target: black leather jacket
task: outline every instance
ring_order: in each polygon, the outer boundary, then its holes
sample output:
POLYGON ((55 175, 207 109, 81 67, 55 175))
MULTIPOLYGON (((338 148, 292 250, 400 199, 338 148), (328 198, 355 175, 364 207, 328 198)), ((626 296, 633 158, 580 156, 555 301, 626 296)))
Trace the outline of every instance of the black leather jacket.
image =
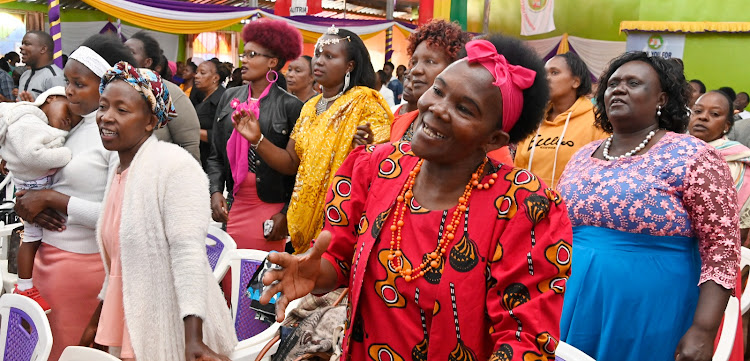
MULTIPOLYGON (((231 192, 233 188, 233 180, 227 156, 226 145, 234 128, 231 118, 233 110, 230 105, 231 101, 236 98, 244 102, 249 96, 248 86, 244 85, 226 90, 218 104, 212 133, 211 150, 206 169, 210 183, 210 193, 222 192, 225 186, 231 192)), ((286 148, 291 133, 299 116, 303 104, 300 100, 277 86, 273 86, 269 91, 268 95, 260 100, 260 109, 259 120, 262 133, 265 137, 264 142, 269 141, 281 148, 286 148)), ((292 193, 295 177, 284 175, 274 170, 262 159, 256 162, 256 177, 258 197, 263 201, 269 203, 288 203, 292 193)))

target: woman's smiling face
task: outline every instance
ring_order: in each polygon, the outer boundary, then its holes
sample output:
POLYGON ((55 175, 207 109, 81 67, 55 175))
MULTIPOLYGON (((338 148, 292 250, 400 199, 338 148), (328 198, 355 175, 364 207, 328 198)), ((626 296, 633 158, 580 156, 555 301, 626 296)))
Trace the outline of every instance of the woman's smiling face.
POLYGON ((107 85, 101 95, 99 102, 99 109, 96 116, 96 120, 100 130, 100 135, 105 148, 112 151, 124 152, 135 148, 141 144, 148 138, 155 127, 157 119, 143 96, 130 85, 121 80, 115 80, 107 85))
POLYGON ((507 142, 507 133, 502 132, 499 126, 502 116, 502 96, 498 87, 493 84, 494 78, 482 65, 469 63, 465 61, 458 61, 447 68, 435 78, 434 84, 417 102, 420 115, 412 141, 412 149, 415 154, 430 161, 442 163, 457 162, 470 157, 480 157, 488 151, 506 145, 499 143, 507 142))

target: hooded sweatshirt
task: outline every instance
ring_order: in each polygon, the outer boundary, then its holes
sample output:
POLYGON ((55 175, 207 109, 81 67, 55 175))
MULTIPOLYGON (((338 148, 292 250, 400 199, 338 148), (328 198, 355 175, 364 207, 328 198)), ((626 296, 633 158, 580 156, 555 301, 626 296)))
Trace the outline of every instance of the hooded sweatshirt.
POLYGON ((593 141, 605 138, 609 135, 594 125, 595 118, 591 101, 585 97, 579 97, 571 108, 560 114, 553 121, 544 120, 537 131, 528 138, 519 143, 514 162, 517 167, 526 168, 545 182, 547 186, 554 188, 567 163, 580 148, 593 141))
POLYGON ((71 151, 63 146, 68 132, 63 130, 54 128, 48 124, 48 119, 42 110, 34 103, 20 102, 18 103, 0 103, 0 157, 7 162, 7 167, 14 178, 25 181, 32 181, 50 174, 50 171, 64 166, 71 160, 71 151))

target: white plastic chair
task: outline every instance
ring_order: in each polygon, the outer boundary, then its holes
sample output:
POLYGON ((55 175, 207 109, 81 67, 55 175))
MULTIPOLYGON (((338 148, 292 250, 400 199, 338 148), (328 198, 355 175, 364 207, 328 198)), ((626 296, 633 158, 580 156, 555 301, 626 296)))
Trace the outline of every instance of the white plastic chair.
POLYGON ((59 361, 120 361, 120 359, 103 351, 89 347, 75 346, 67 346, 59 358, 59 361))
MULTIPOLYGON (((750 280, 745 288, 745 289, 740 298, 741 302, 741 310, 742 314, 747 313, 750 308, 750 280)), ((750 266, 750 249, 745 247, 741 247, 740 271, 746 266, 750 266)))
POLYGON ((15 190, 14 185, 11 181, 13 177, 11 174, 7 174, 0 184, 0 189, 5 193, 1 196, 5 199, 3 200, 11 201, 15 201, 15 190))
POLYGON ((735 340, 740 314, 739 315, 740 309, 739 301, 736 297, 731 296, 728 301, 724 316, 724 321, 720 337, 712 361, 726 361, 730 358, 735 340))
POLYGON ((0 354, 5 361, 19 361, 23 360, 40 361, 46 361, 50 354, 53 340, 50 326, 47 318, 41 307, 33 300, 24 296, 12 294, 5 294, 0 299, 0 354))
POLYGON ((596 361, 594 359, 583 352, 572 346, 566 343, 561 341, 557 346, 555 353, 555 361, 596 361))
POLYGON ((233 251, 237 249, 236 242, 226 232, 219 228, 214 226, 209 226, 206 241, 206 249, 209 262, 216 280, 221 281, 229 268, 229 254, 233 251))
MULTIPOLYGON (((232 278, 232 293, 231 297, 232 315, 238 337, 240 341, 233 353, 229 355, 230 359, 236 361, 254 360, 264 347, 275 335, 280 327, 280 323, 274 323, 269 326, 263 324, 259 321, 254 319, 255 312, 249 308, 250 300, 247 294, 247 286, 256 269, 260 266, 268 254, 268 252, 256 250, 240 249, 230 252, 228 256, 232 278)), ((287 314, 299 305, 300 300, 294 300, 288 306, 286 312, 287 314)), ((278 347, 278 342, 269 351, 264 359, 270 359, 278 347)))

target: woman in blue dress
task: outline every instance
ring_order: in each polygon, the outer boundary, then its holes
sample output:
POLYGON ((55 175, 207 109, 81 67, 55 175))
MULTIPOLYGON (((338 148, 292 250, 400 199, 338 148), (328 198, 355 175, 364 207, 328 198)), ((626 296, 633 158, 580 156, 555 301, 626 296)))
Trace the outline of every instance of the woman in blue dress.
POLYGON ((571 276, 568 281, 561 320, 561 339, 599 360, 711 360, 714 342, 724 310, 735 285, 739 255, 739 225, 736 193, 728 167, 717 150, 702 141, 684 133, 687 123, 686 104, 689 94, 684 74, 665 60, 635 52, 624 54, 612 62, 600 80, 597 96, 596 122, 612 136, 583 147, 568 164, 558 186, 565 202, 574 228, 574 242, 571 276))

